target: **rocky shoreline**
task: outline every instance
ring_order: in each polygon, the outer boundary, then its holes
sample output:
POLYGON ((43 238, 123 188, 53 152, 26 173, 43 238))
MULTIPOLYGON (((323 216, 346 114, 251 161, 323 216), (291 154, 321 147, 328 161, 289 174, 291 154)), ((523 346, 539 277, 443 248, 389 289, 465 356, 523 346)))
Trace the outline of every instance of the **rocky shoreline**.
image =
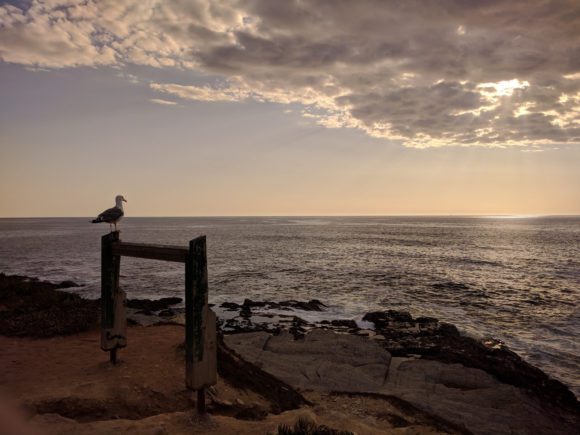
MULTIPOLYGON (((476 412, 471 409, 458 416, 448 410, 449 406, 471 401, 474 408, 490 406, 499 401, 520 401, 521 407, 510 411, 517 424, 526 429, 529 425, 522 416, 524 411, 540 406, 543 414, 536 424, 548 427, 555 421, 558 426, 548 433, 570 433, 580 422, 580 403, 566 386, 525 361, 501 342, 492 338, 480 340, 461 335, 455 326, 430 317, 414 317, 403 311, 368 312, 360 321, 341 319, 308 321, 299 316, 311 312, 323 313, 327 308, 323 301, 255 301, 247 299, 241 304, 227 302, 213 308, 217 313, 223 344, 220 348, 221 376, 233 384, 244 378, 244 373, 251 372, 268 388, 244 385, 237 387, 254 389, 262 398, 270 395, 269 403, 280 402, 278 412, 303 406, 311 402, 297 391, 311 390, 348 396, 382 401, 391 399, 372 399, 364 395, 392 396, 434 416, 444 416, 444 433, 486 433, 473 429, 480 423, 466 414, 476 412), (432 388, 444 389, 439 393, 452 404, 442 408, 431 399, 425 399, 429 394, 416 392, 432 381, 432 388), (408 377, 415 372, 427 377, 420 384, 408 377), (353 380, 348 382, 334 376, 342 371, 353 380), (336 353, 335 349, 350 349, 348 354, 336 353), (316 354, 318 348, 327 348, 326 354, 316 354), (490 395, 487 402, 479 403, 480 397, 490 395), (283 361, 295 361, 289 366, 283 361), (298 372, 293 372, 297 367, 304 367, 298 372)), ((62 290, 79 286, 71 281, 56 284, 25 277, 0 274, 0 336, 45 338, 78 334, 98 327, 99 303, 62 290)), ((175 306, 182 302, 180 298, 163 298, 159 300, 127 300, 129 322, 135 326, 168 325, 181 325, 184 321, 183 309, 175 306)), ((212 401, 213 409, 236 414, 232 402, 213 396, 212 401)), ((271 404, 267 411, 244 410, 252 419, 276 410, 271 404)), ((494 425, 482 426, 492 428, 501 427, 502 418, 511 418, 507 413, 494 425)))
MULTIPOLYGON (((226 335, 261 331, 276 334, 287 330, 296 339, 302 339, 305 334, 314 329, 330 330, 335 332, 363 336, 376 341, 394 357, 417 357, 447 363, 455 363, 485 371, 504 383, 515 386, 555 404, 571 410, 580 410, 580 405, 576 397, 566 386, 525 361, 502 342, 492 338, 477 339, 460 334, 455 326, 431 317, 413 317, 408 312, 391 310, 380 312, 369 312, 363 316, 362 321, 375 325, 372 329, 363 328, 353 319, 324 320, 317 322, 309 322, 298 316, 300 311, 306 312, 310 311, 323 312, 327 306, 319 300, 301 301, 255 301, 247 299, 241 304, 226 302, 215 308, 230 315, 218 319, 220 329, 226 335), (272 310, 283 311, 273 315, 272 310)), ((146 325, 169 323, 183 324, 183 309, 170 307, 181 302, 180 298, 165 298, 158 301, 129 301, 128 306, 138 310, 130 311, 129 318, 134 322, 146 325)))

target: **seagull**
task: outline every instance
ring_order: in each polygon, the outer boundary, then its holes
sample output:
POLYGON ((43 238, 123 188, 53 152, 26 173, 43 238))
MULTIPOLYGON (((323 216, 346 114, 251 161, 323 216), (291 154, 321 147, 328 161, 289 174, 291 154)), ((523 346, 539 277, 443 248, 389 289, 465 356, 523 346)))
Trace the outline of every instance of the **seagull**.
POLYGON ((116 224, 121 220, 124 215, 123 206, 122 202, 127 202, 125 198, 121 195, 117 195, 115 199, 115 207, 110 208, 99 214, 97 218, 91 221, 93 223, 97 223, 104 222, 109 223, 111 232, 113 232, 112 224, 114 226, 115 231, 117 231, 116 224))

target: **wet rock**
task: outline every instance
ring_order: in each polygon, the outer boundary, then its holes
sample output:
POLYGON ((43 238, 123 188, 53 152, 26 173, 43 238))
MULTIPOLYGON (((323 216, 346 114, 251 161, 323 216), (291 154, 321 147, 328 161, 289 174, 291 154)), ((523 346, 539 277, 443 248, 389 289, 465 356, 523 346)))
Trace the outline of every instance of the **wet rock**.
POLYGON ((372 330, 359 329, 356 333, 358 335, 366 337, 374 337, 376 334, 376 332, 372 330))
POLYGON ((446 336, 457 337, 461 336, 456 326, 452 324, 444 322, 440 322, 438 331, 440 335, 446 336))
POLYGON ((265 307, 267 304, 267 302, 257 301, 253 301, 250 299, 245 299, 242 305, 244 307, 249 307, 247 308, 256 307, 265 307))
POLYGON ((307 302, 297 302, 291 307, 307 311, 323 311, 326 306, 321 301, 314 299, 307 302))
POLYGON ((225 334, 235 334, 260 331, 265 331, 273 333, 279 332, 281 328, 277 323, 269 322, 253 322, 251 318, 239 317, 228 319, 218 319, 218 328, 225 334))
POLYGON ((166 309, 173 305, 181 303, 184 299, 177 297, 167 297, 156 300, 144 299, 131 299, 127 300, 127 307, 135 309, 153 311, 158 311, 166 309))
POLYGON ((59 289, 65 289, 69 288, 82 287, 82 285, 80 285, 70 280, 65 280, 58 284, 57 284, 56 288, 59 289))
POLYGON ((362 320, 367 321, 373 322, 376 328, 383 328, 388 326, 393 323, 411 322, 413 321, 412 317, 409 313, 404 311, 388 310, 389 311, 375 312, 366 313, 362 320))
POLYGON ((283 301, 278 304, 282 307, 287 307, 295 309, 299 309, 305 311, 323 311, 326 306, 320 300, 314 299, 307 302, 293 300, 283 301))
POLYGON ((163 310, 157 314, 159 315, 157 316, 164 317, 172 317, 176 315, 176 312, 171 309, 165 309, 167 310, 163 310))
POLYGON ((252 315, 251 309, 249 305, 243 305, 241 309, 240 310, 240 317, 246 318, 250 318, 252 315))
POLYGON ((418 317, 414 320, 418 323, 422 324, 433 323, 437 323, 438 321, 438 319, 431 317, 418 317))
POLYGON ((305 334, 307 333, 307 329, 297 326, 292 326, 286 331, 296 340, 298 340, 304 338, 305 334))
POLYGON ((354 320, 340 319, 336 319, 331 321, 330 320, 330 324, 335 327, 343 327, 353 329, 358 329, 358 327, 355 321, 354 320))
POLYGON ((322 311, 327 307, 320 300, 315 299, 305 302, 306 301, 289 300, 277 302, 271 301, 254 301, 250 299, 245 299, 242 305, 243 307, 254 308, 261 308, 282 310, 291 308, 306 311, 322 311))
POLYGON ((236 311, 240 309, 241 307, 239 304, 231 302, 225 302, 220 305, 221 309, 222 308, 229 311, 236 311))
POLYGON ((296 316, 295 315, 292 319, 292 324, 296 326, 303 326, 310 325, 309 322, 308 322, 301 318, 296 316))

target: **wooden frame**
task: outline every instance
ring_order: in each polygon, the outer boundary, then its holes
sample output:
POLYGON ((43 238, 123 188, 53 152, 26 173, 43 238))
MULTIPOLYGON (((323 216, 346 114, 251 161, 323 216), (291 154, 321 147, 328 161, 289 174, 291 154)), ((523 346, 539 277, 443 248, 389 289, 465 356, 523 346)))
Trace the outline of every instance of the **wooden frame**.
POLYGON ((217 383, 217 361, 216 314, 208 307, 208 290, 206 236, 201 236, 191 240, 188 248, 122 242, 117 230, 102 237, 101 276, 101 349, 110 352, 110 362, 116 363, 118 349, 127 346, 126 327, 126 295, 119 287, 120 265, 121 256, 125 256, 149 259, 185 263, 185 299, 186 307, 185 316, 186 320, 185 331, 186 353, 186 385, 188 389, 197 390, 198 396, 197 404, 199 412, 205 412, 205 388, 217 383))

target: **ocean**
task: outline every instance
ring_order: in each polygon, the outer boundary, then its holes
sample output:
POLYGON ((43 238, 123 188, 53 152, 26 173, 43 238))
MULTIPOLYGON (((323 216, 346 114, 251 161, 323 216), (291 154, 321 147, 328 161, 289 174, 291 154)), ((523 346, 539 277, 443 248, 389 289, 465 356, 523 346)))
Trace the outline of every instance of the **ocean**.
MULTIPOLYGON (((368 311, 392 309, 409 311, 415 316, 431 316, 455 324, 463 332, 473 336, 498 338, 528 361, 566 384, 579 396, 580 386, 580 217, 538 217, 534 218, 474 217, 202 217, 198 218, 126 218, 120 225, 122 241, 188 246, 189 240, 201 234, 207 235, 210 302, 254 300, 318 299, 330 306, 326 312, 318 313, 319 318, 360 318, 368 311)), ((71 290, 90 298, 98 298, 100 291, 100 236, 108 232, 108 225, 94 225, 86 218, 29 218, 25 219, 0 219, 0 272, 33 276, 53 281, 73 280, 84 286, 71 290)), ((131 298, 158 298, 168 296, 183 296, 183 265, 123 257, 121 269, 121 285, 131 298)))

